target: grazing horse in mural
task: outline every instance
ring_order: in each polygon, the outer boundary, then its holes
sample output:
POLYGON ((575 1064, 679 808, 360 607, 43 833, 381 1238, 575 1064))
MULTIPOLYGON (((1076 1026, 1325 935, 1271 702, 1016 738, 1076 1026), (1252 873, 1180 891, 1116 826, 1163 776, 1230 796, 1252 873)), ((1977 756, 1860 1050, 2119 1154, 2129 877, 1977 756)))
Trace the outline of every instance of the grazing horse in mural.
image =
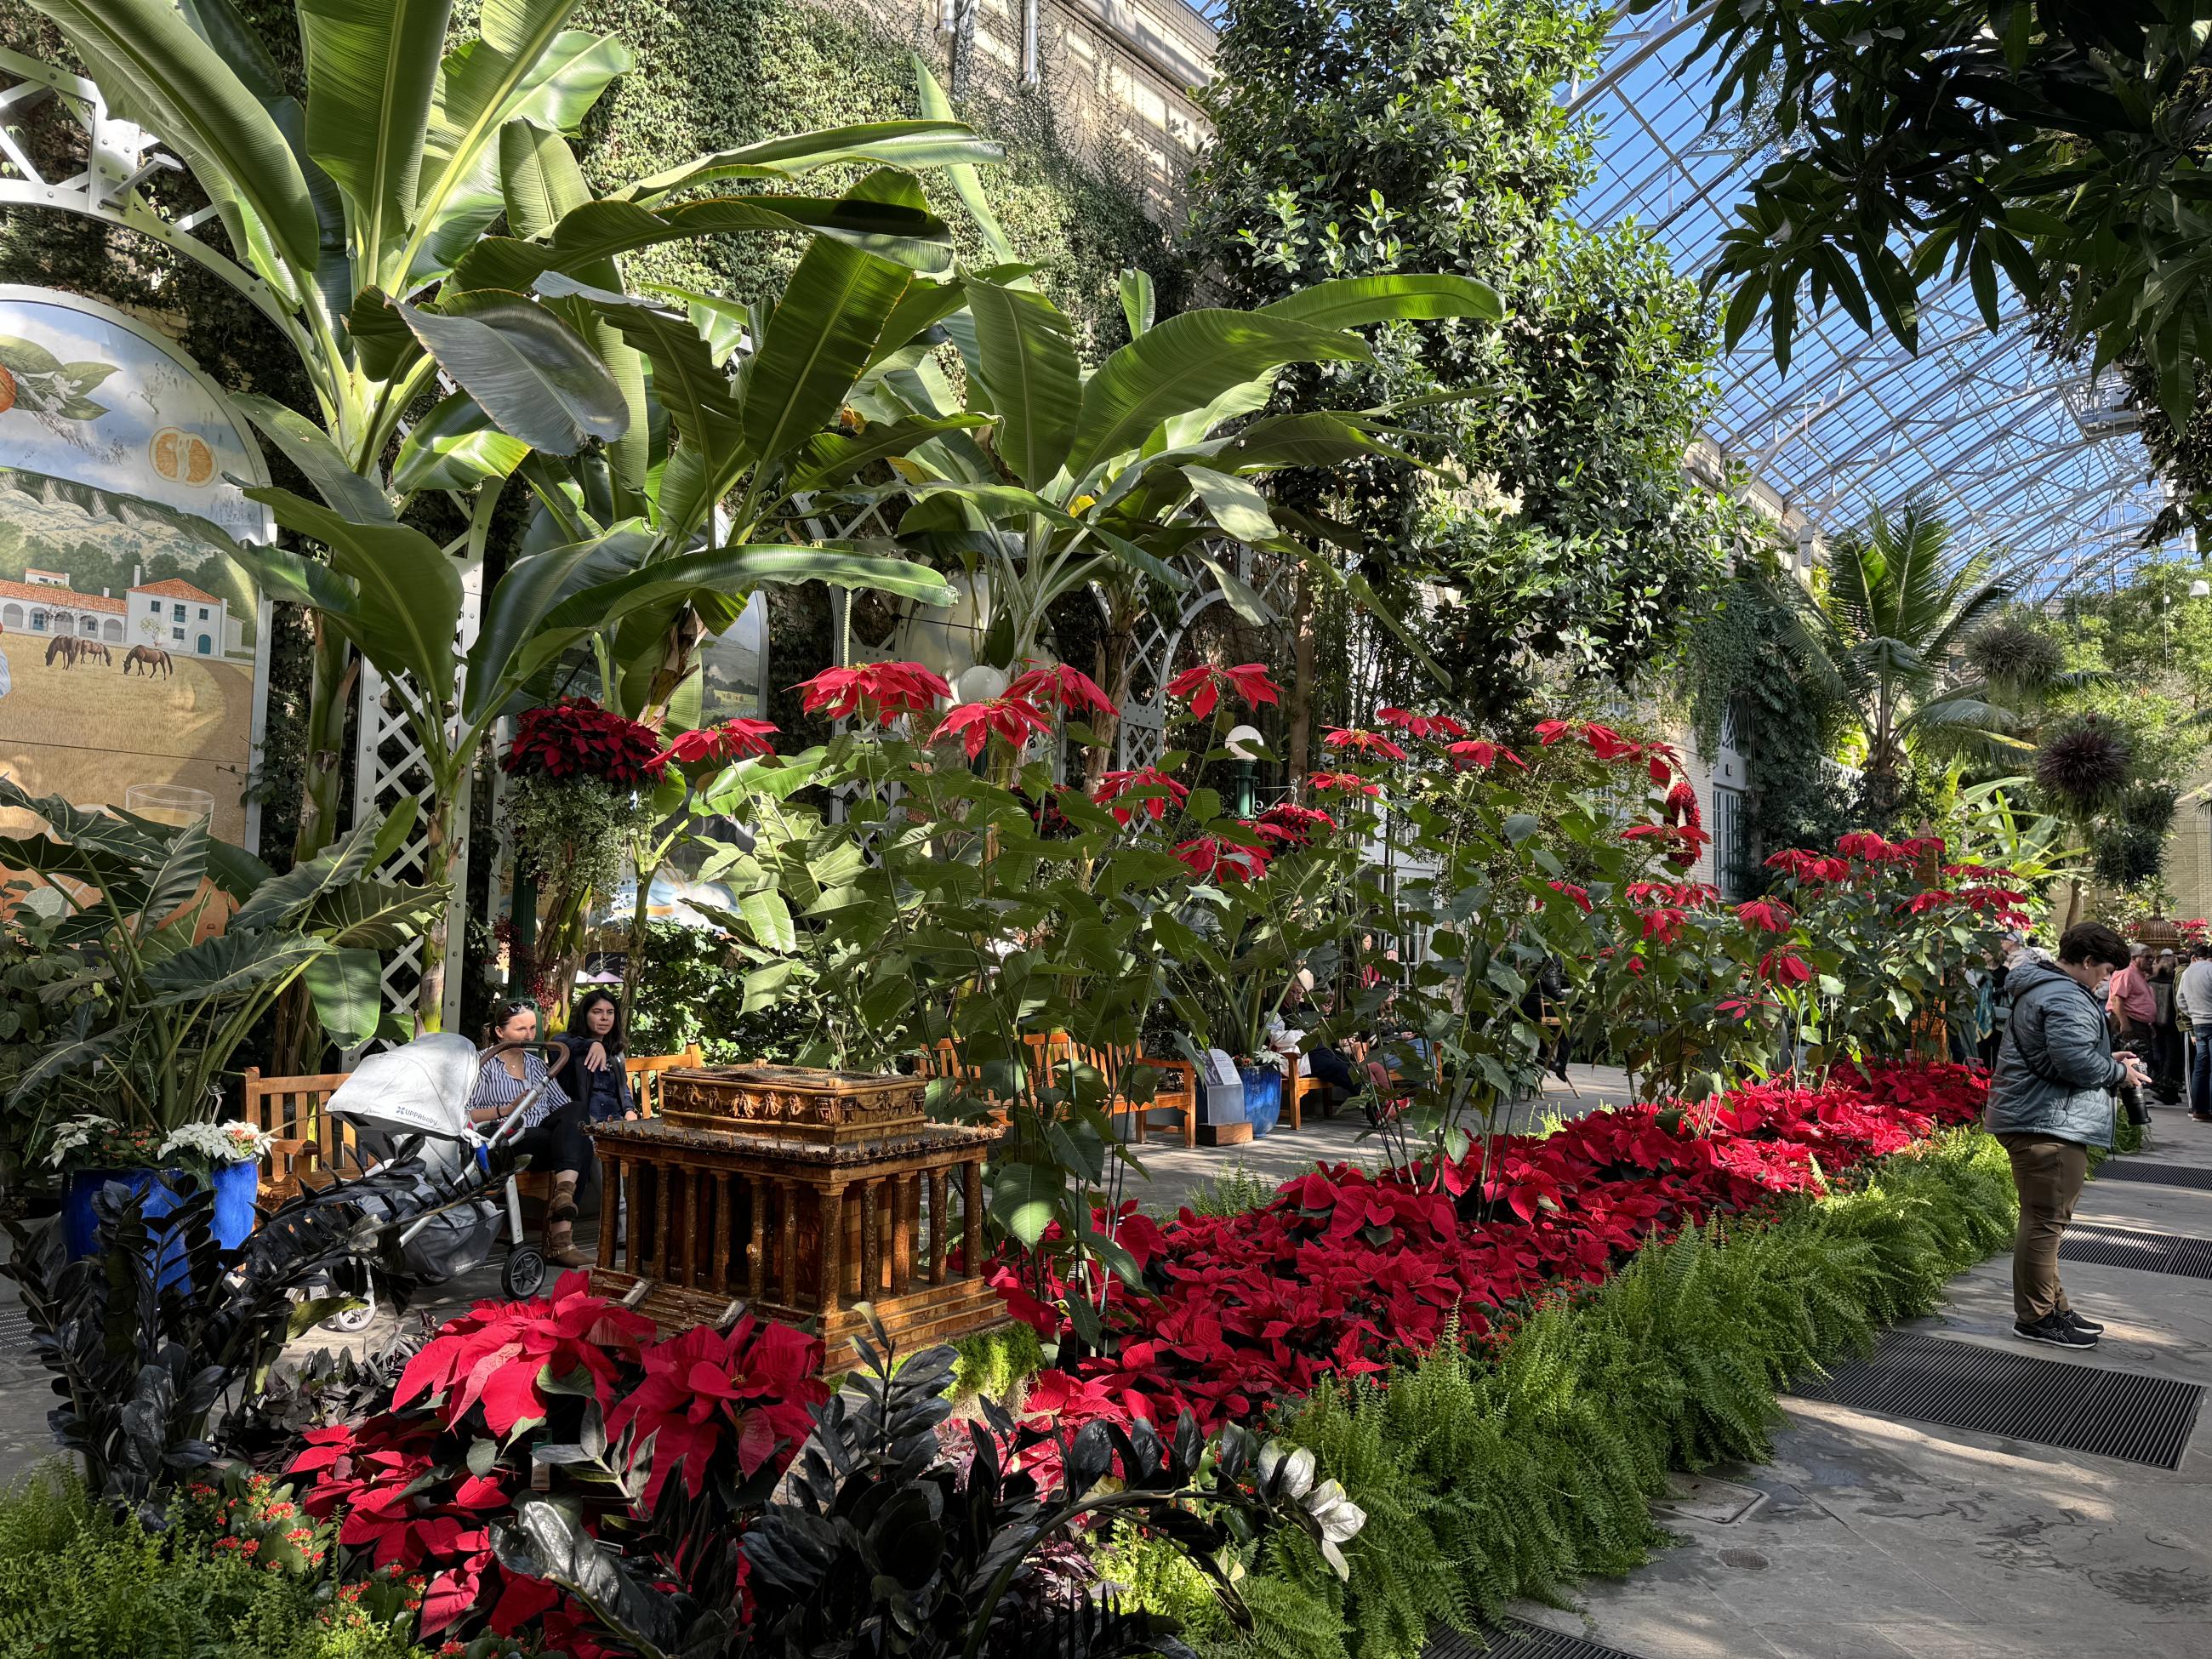
POLYGON ((143 665, 147 678, 151 679, 157 672, 164 675, 173 676, 173 665, 169 653, 161 648, 148 645, 134 646, 125 658, 122 671, 126 677, 132 672, 134 665, 143 665))
POLYGON ((56 636, 51 640, 46 653, 46 662, 48 666, 53 665, 58 657, 64 667, 73 667, 80 651, 76 637, 64 635, 56 636))
POLYGON ((80 637, 75 642, 75 653, 77 657, 87 661, 96 659, 104 665, 112 665, 112 657, 106 645, 96 639, 80 637))

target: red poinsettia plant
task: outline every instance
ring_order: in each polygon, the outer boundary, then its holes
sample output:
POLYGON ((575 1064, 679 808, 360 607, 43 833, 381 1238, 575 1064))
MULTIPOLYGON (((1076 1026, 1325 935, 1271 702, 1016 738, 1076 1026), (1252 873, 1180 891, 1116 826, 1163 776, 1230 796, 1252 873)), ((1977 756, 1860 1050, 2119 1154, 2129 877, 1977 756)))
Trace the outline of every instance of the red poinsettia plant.
MULTIPOLYGON (((538 1447, 599 1447, 598 1480, 577 1485, 574 1496, 589 1523, 649 1513, 668 1479, 720 1506, 729 1528, 741 1528, 809 1432, 809 1407, 825 1398, 818 1340, 750 1316, 659 1339, 651 1319, 591 1292, 585 1273, 564 1274, 550 1296, 522 1302, 482 1302, 442 1325, 401 1371, 387 1402, 354 1422, 307 1430, 288 1466, 307 1518, 336 1523, 348 1579, 383 1571, 421 1576, 420 1636, 513 1635, 537 1624, 583 1638, 583 1622, 555 1587, 509 1572, 494 1557, 490 1534, 544 1468, 575 1467, 575 1455, 540 1465, 538 1447)), ((574 1659, 592 1659, 592 1650, 569 1647, 574 1659)))
POLYGON ((667 757, 652 728, 603 708, 586 697, 568 697, 522 713, 517 719, 515 735, 502 762, 503 769, 518 779, 540 776, 562 781, 580 777, 595 779, 623 789, 645 788, 657 781, 667 757))

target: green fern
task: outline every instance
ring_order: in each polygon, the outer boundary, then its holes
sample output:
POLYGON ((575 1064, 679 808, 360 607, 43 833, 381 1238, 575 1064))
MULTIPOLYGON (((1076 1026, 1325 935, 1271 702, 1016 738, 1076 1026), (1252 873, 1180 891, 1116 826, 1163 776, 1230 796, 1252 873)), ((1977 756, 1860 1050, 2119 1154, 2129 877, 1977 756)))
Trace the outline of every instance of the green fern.
POLYGON ((960 1338, 954 1345, 957 1357, 952 1376, 951 1396, 957 1401, 981 1398, 1007 1404, 1018 1386, 1043 1368, 1044 1358, 1039 1340, 1033 1328, 1018 1322, 1009 1326, 960 1338))

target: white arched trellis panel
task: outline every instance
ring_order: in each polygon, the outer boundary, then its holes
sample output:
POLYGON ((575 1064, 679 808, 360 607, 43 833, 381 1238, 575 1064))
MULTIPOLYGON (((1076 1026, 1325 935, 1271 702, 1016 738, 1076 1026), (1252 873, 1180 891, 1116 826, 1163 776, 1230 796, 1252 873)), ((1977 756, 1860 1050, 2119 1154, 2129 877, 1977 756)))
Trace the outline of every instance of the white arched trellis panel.
MULTIPOLYGON (((1187 555, 1178 565, 1191 581, 1180 605, 1171 612, 1148 612, 1138 625, 1129 665, 1129 688, 1115 739, 1115 766, 1129 770, 1154 764, 1165 749, 1167 682, 1172 678, 1184 641, 1199 617, 1217 605, 1226 603, 1226 595, 1205 563, 1187 555)), ((1290 562, 1239 546, 1234 553, 1237 574, 1279 617, 1289 615, 1296 588, 1296 567, 1290 562)))

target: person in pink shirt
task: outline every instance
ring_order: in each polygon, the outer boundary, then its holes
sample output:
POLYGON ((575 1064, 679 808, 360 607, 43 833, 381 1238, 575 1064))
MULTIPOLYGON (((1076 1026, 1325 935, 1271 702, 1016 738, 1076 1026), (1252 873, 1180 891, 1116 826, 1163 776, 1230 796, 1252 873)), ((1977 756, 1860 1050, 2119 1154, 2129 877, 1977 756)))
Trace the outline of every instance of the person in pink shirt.
POLYGON ((2139 944, 2130 945, 2130 963, 2113 975, 2107 988, 2106 1006, 2115 1023, 2118 1037, 2148 1042, 2155 1026, 2156 1000, 2146 969, 2146 947, 2139 944))

